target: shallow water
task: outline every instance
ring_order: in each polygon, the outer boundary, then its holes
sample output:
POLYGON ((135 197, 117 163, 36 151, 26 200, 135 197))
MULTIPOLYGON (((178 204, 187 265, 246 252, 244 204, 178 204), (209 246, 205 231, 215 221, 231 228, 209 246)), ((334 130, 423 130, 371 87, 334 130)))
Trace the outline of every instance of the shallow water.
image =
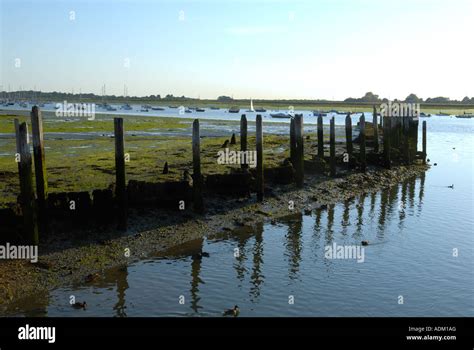
POLYGON ((46 295, 38 295, 19 302, 10 309, 9 315, 66 316, 220 316, 223 310, 237 304, 243 316, 474 316, 474 221, 473 217, 474 121, 443 117, 428 119, 428 157, 435 165, 423 176, 405 182, 386 190, 376 192, 305 215, 296 213, 273 224, 263 224, 210 239, 197 240, 175 248, 152 259, 136 263, 124 268, 107 271, 103 279, 92 284, 57 289, 46 295), (327 259, 324 247, 331 245, 359 245, 363 239, 371 243, 364 248, 364 262, 358 262, 354 259, 327 259), (87 310, 74 310, 69 304, 71 294, 79 301, 87 300, 87 310), (200 258, 195 254, 208 251, 209 257, 200 258), (180 304, 180 297, 184 297, 184 304, 180 304))

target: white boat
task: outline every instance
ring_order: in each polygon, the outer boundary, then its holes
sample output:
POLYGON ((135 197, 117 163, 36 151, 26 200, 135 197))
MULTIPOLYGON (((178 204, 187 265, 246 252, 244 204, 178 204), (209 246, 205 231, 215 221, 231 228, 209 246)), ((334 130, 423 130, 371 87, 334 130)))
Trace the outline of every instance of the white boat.
POLYGON ((253 101, 254 100, 250 99, 250 109, 245 112, 255 112, 255 110, 253 105, 253 101))

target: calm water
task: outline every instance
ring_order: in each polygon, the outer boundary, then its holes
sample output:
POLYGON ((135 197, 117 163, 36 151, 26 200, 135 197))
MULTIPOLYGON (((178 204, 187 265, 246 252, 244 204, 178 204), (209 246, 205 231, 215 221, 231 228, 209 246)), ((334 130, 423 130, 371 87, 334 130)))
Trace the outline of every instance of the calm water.
POLYGON ((86 316, 220 316, 224 309, 239 305, 242 316, 474 316, 474 206, 473 202, 474 138, 474 121, 445 117, 428 118, 428 152, 433 166, 424 176, 408 181, 384 191, 372 193, 309 215, 296 214, 275 224, 258 225, 250 229, 215 238, 194 241, 149 260, 107 272, 103 280, 91 285, 60 289, 19 302, 11 311, 11 315, 86 316), (332 260, 324 257, 324 247, 335 243, 339 245, 359 245, 362 240, 369 240, 372 244, 365 247, 364 262, 359 263, 355 260, 332 260), (75 310, 69 306, 69 295, 74 295, 77 301, 88 301, 88 310, 75 310), (200 259, 194 255, 201 250, 211 255, 200 259), (233 256, 236 248, 241 252, 238 257, 233 256), (184 296, 184 304, 179 304, 180 296, 184 296), (291 295, 295 304, 288 303, 291 295), (404 304, 398 304, 401 296, 404 304))

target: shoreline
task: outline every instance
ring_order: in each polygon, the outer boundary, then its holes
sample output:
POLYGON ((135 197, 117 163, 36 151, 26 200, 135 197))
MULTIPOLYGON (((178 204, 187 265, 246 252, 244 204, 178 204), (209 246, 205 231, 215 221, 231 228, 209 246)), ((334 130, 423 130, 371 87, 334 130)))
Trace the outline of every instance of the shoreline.
POLYGON ((262 203, 257 203, 254 194, 249 198, 227 198, 223 201, 221 196, 206 197, 206 213, 202 215, 195 214, 189 210, 181 212, 153 209, 131 209, 129 216, 129 228, 126 233, 119 235, 113 227, 105 230, 92 229, 72 231, 41 243, 39 247, 39 258, 36 264, 21 260, 0 261, 0 274, 3 283, 0 287, 0 312, 5 315, 11 314, 15 304, 30 295, 69 285, 84 284, 100 279, 105 270, 139 261, 155 255, 168 249, 201 237, 211 237, 222 232, 245 228, 259 222, 271 222, 299 212, 310 213, 315 210, 324 210, 327 205, 335 204, 354 197, 387 188, 425 172, 430 165, 417 165, 395 167, 389 170, 377 167, 369 168, 366 174, 353 172, 341 177, 333 178, 323 175, 306 174, 304 188, 298 189, 294 184, 273 186, 262 203), (294 201, 294 210, 288 210, 288 200, 294 201))

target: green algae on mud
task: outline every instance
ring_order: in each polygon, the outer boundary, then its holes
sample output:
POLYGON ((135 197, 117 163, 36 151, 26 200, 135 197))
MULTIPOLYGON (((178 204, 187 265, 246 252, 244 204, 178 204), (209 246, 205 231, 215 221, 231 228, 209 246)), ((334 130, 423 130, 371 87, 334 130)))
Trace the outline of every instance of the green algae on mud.
MULTIPOLYGON (((53 112, 43 112, 43 128, 45 133, 52 132, 70 132, 74 133, 89 132, 113 132, 113 120, 114 116, 110 115, 97 113, 94 120, 89 120, 85 117, 55 117, 53 112)), ((152 117, 142 116, 120 115, 126 125, 126 131, 156 131, 184 129, 191 125, 192 119, 169 117, 152 117)), ((14 133, 14 119, 18 118, 20 122, 27 122, 30 129, 31 121, 27 113, 17 114, 10 114, 0 115, 0 133, 14 133)))
MULTIPOLYGON (((127 180, 137 180, 153 182, 181 180, 184 170, 192 170, 191 137, 182 135, 168 136, 159 135, 158 132, 184 130, 191 125, 192 120, 162 117, 136 117, 128 116, 123 119, 127 131, 156 131, 158 135, 127 135, 125 139, 125 151, 129 156, 129 160, 126 164, 127 180), (167 162, 169 166, 169 174, 162 174, 163 165, 167 162)), ((72 139, 60 137, 45 138, 45 147, 47 176, 49 192, 74 192, 108 188, 115 180, 115 165, 114 140, 108 135, 97 134, 93 137, 81 139, 72 139)), ((13 120, 18 117, 22 121, 30 122, 27 116, 0 116, 0 129, 12 134, 11 138, 0 140, 0 208, 15 202, 19 192, 18 167, 15 161, 15 147, 13 120)), ((224 173, 240 165, 222 165, 217 163, 218 152, 222 149, 223 142, 231 138, 227 137, 203 137, 201 141, 201 163, 203 174, 213 174, 224 173)), ((44 132, 65 132, 78 133, 90 124, 94 128, 87 130, 96 132, 113 131, 113 117, 102 115, 92 122, 83 118, 75 121, 56 123, 47 123, 52 119, 44 118, 44 132)), ((289 136, 266 134, 264 139, 265 167, 278 166, 289 154, 289 136)), ((238 121, 212 121, 213 125, 227 125, 238 126, 238 121)), ((255 149, 255 137, 251 135, 248 139, 248 149, 255 149)), ((228 146, 236 150, 240 149, 240 144, 228 146)))

